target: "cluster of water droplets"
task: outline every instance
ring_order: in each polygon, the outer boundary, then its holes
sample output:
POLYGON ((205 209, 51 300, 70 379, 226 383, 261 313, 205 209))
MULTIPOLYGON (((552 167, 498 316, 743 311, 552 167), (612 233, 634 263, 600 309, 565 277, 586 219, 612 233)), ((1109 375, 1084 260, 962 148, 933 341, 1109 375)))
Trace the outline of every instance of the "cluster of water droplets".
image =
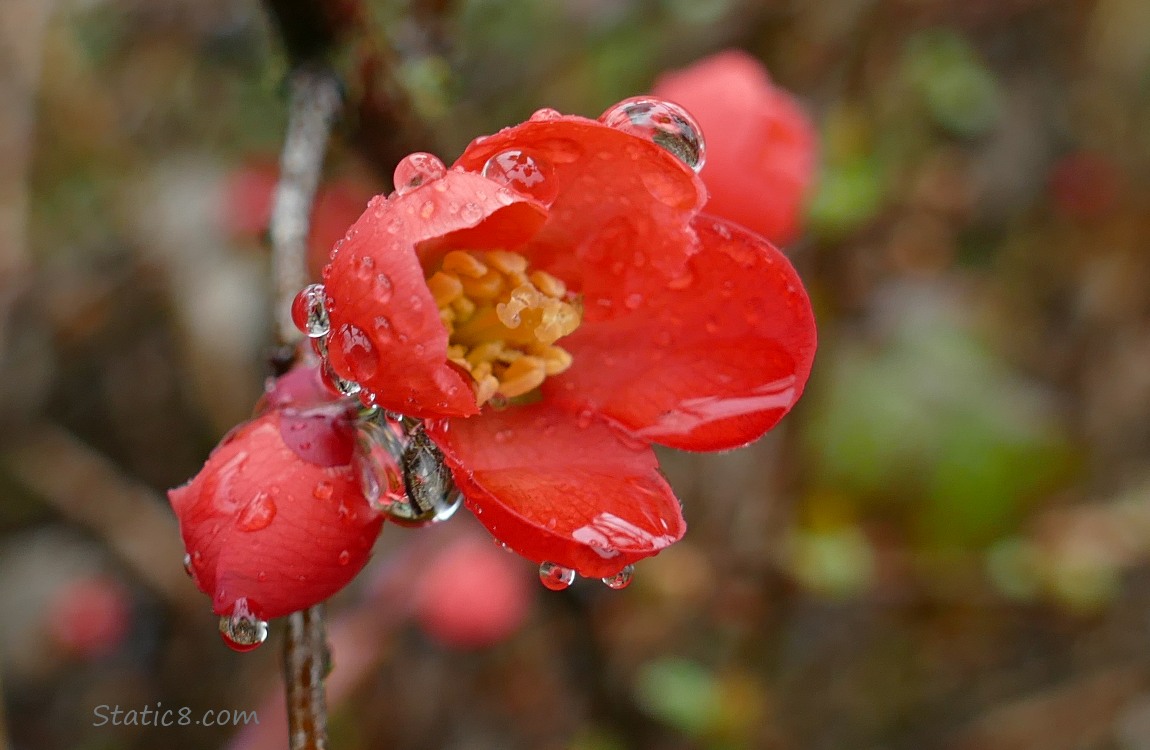
POLYGON ((616 103, 598 118, 603 124, 653 142, 672 154, 697 173, 703 168, 705 161, 705 143, 700 126, 688 112, 677 104, 653 97, 636 97, 616 103))
MULTIPOLYGON (((539 567, 539 575, 541 583, 547 588, 554 591, 560 591, 568 588, 575 582, 577 575, 574 570, 552 562, 543 562, 539 567)), ((612 576, 600 578, 601 582, 609 588, 616 590, 624 589, 632 582, 634 574, 634 565, 628 565, 612 576)))

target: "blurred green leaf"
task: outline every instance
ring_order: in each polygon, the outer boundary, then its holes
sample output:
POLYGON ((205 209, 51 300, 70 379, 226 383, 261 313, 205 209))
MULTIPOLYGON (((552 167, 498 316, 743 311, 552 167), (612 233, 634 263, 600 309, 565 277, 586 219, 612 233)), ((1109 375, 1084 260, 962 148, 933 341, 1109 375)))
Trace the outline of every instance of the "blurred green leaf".
POLYGON ((697 663, 683 659, 667 658, 650 662, 641 668, 635 684, 636 700, 652 716, 672 726, 693 736, 701 735, 715 722, 721 711, 720 684, 712 673, 697 663))
POLYGON ((1001 110, 1001 94, 998 83, 991 70, 985 66, 964 38, 949 30, 932 30, 912 37, 907 43, 904 61, 904 73, 912 85, 918 92, 931 115, 939 125, 959 136, 971 137, 980 135, 991 129, 997 121, 1001 110))

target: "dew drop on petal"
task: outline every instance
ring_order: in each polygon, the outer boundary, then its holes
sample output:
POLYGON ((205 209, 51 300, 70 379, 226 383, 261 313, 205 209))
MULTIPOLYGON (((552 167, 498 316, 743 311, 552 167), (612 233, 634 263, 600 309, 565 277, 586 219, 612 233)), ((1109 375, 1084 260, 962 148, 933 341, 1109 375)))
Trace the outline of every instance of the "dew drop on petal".
POLYGON ((400 161, 396 167, 393 176, 393 182, 398 195, 405 195, 422 186, 439 179, 446 174, 446 166, 439 158, 429 153, 420 152, 411 154, 400 161))
POLYGON ((634 565, 628 565, 613 576, 601 578, 602 582, 608 587, 615 590, 620 590, 629 586, 633 579, 634 569, 634 565))
POLYGON ((374 298, 379 302, 386 302, 390 299, 393 289, 393 285, 389 277, 383 273, 379 273, 375 276, 372 289, 374 298))
POLYGON ((325 304, 325 290, 324 285, 318 283, 309 285, 300 291, 293 300, 291 308, 291 317, 294 324, 301 332, 311 338, 318 338, 327 335, 330 329, 330 325, 325 304))
POLYGON ((379 356, 374 345, 366 333, 357 326, 350 324, 344 324, 338 329, 329 345, 338 347, 343 355, 352 379, 361 383, 371 380, 377 374, 379 363, 379 356))
POLYGON ((313 489, 313 495, 317 500, 326 501, 331 499, 334 493, 334 485, 329 480, 320 480, 313 489))
POLYGON ((653 97, 635 97, 618 103, 607 110, 599 119, 603 124, 648 140, 663 148, 696 172, 702 169, 705 161, 705 145, 701 129, 692 116, 679 105, 653 97))
POLYGON ((339 565, 344 566, 348 565, 350 561, 350 553, 348 550, 344 550, 339 553, 338 560, 339 565))
POLYGON ((531 122, 538 122, 551 121, 559 118, 563 115, 558 111, 552 108, 542 108, 535 111, 529 118, 531 122))
POLYGON ((483 210, 477 203, 469 202, 463 205, 460 214, 461 219, 466 222, 478 222, 483 216, 483 210))
POLYGON ((557 196, 559 187, 555 179, 552 165, 546 160, 521 150, 513 149, 500 152, 489 158, 482 169, 483 176, 543 203, 549 203, 557 196))
POLYGON ((183 566, 186 574, 190 577, 194 578, 194 571, 192 563, 192 555, 187 553, 183 556, 183 566))
POLYGON ((634 310, 638 309, 643 303, 643 295, 636 293, 634 293, 627 296, 624 302, 624 304, 627 309, 634 310))
POLYGON ((236 526, 239 530, 249 532, 259 531, 270 525, 276 515, 277 509, 276 505, 270 494, 266 492, 260 492, 247 503, 240 511, 236 518, 236 526))
POLYGON ((234 603, 231 615, 222 615, 219 622, 219 632, 226 645, 238 652, 245 652, 253 650, 266 640, 268 632, 268 623, 258 616, 257 607, 246 598, 240 598, 234 603))
POLYGON ((576 576, 575 571, 552 562, 543 562, 539 568, 539 573, 540 579, 544 586, 549 589, 555 591, 560 591, 566 589, 572 585, 576 576))

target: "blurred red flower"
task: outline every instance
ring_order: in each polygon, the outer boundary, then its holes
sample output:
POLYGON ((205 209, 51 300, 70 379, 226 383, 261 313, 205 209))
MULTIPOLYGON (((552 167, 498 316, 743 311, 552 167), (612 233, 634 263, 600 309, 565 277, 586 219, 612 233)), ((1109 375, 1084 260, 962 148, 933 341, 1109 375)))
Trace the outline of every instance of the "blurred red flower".
POLYGON ((685 107, 698 120, 708 141, 707 160, 700 174, 711 196, 704 209, 709 213, 740 224, 783 246, 799 234, 805 198, 812 183, 816 160, 816 137, 809 118, 789 92, 773 85, 766 70, 758 60, 740 50, 730 50, 708 57, 682 70, 666 74, 657 81, 653 93, 685 107))
POLYGON ((437 555, 421 572, 415 604, 415 615, 425 631, 434 639, 447 646, 464 649, 480 648, 493 645, 511 636, 523 623, 529 611, 533 589, 528 587, 528 582, 515 558, 492 545, 488 539, 469 535, 454 541, 437 555))
POLYGON ((601 122, 541 109, 527 122, 473 142, 450 171, 428 154, 415 154, 398 165, 393 196, 376 198, 335 249, 324 272, 326 312, 331 326, 323 342, 333 373, 360 386, 360 399, 389 411, 425 419, 424 430, 441 449, 468 506, 491 533, 529 560, 554 564, 590 577, 610 577, 679 539, 686 529, 678 503, 659 470, 652 443, 697 451, 738 447, 759 437, 791 408, 803 390, 816 347, 810 303, 792 266, 768 241, 724 220, 698 214, 707 194, 689 164, 700 160, 703 148, 688 114, 657 100, 628 100, 606 112, 601 122))
POLYGON ((168 496, 178 518, 186 550, 188 570, 197 586, 212 598, 214 612, 223 616, 239 612, 262 619, 281 616, 323 601, 344 587, 366 563, 383 519, 365 500, 356 469, 356 407, 346 400, 338 401, 320 384, 316 368, 300 367, 270 385, 259 416, 233 430, 212 453, 204 467, 188 484, 170 491, 168 496))

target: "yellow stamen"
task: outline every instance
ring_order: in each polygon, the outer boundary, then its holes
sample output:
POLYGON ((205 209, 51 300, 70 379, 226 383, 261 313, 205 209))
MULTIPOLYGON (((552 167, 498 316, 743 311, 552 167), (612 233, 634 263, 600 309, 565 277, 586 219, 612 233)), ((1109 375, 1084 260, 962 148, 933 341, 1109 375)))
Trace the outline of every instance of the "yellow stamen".
POLYGON ((459 277, 450 273, 439 271, 434 274, 427 280, 428 286, 438 307, 442 308, 463 295, 463 286, 459 277))
POLYGON ((449 334, 448 360, 471 375, 477 403, 481 406, 497 394, 509 399, 525 395, 539 387, 547 377, 565 372, 572 364, 572 355, 554 343, 574 331, 581 323, 582 311, 578 300, 569 295, 563 282, 549 273, 529 269, 527 259, 520 254, 501 250, 481 254, 458 250, 447 253, 440 267, 430 274, 428 284, 449 334))

